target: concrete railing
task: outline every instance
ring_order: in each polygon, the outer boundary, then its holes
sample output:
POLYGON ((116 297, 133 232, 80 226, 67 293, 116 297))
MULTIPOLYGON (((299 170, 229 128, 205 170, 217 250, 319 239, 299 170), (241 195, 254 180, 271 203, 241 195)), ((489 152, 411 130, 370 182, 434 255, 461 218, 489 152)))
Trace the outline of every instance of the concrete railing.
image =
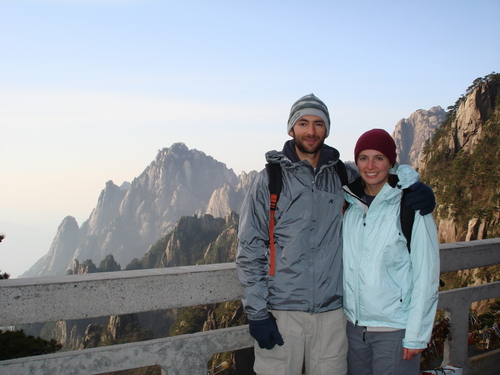
MULTIPOLYGON (((239 300, 242 293, 233 263, 220 264, 68 276, 5 280, 0 281, 0 327, 118 315, 239 300)), ((246 348, 253 346, 253 339, 249 336, 247 325, 192 334, 132 343, 0 361, 0 374, 18 375, 25 374, 69 374, 73 375, 96 374, 154 365, 161 366, 163 374, 206 374, 207 363, 213 354, 246 348)), ((467 358, 467 337, 469 308, 472 302, 500 296, 500 281, 487 284, 441 292, 438 309, 444 309, 451 322, 452 339, 445 351, 445 362, 464 367, 464 374, 486 373, 500 357, 498 351, 480 358, 467 358)), ((445 272, 500 264, 500 239, 475 241, 440 245, 441 272, 445 272)))
MULTIPOLYGON (((468 335, 470 306, 474 302, 500 297, 500 281, 490 283, 443 291, 439 295, 438 309, 445 309, 445 317, 450 318, 452 340, 446 343, 443 364, 451 364, 455 366, 463 367, 463 373, 467 375, 488 375, 498 374, 500 359, 500 349, 494 351, 484 355, 468 358, 468 335)), ((500 238, 465 242, 450 243, 440 245, 440 253, 441 273, 475 268, 500 264, 500 238)))

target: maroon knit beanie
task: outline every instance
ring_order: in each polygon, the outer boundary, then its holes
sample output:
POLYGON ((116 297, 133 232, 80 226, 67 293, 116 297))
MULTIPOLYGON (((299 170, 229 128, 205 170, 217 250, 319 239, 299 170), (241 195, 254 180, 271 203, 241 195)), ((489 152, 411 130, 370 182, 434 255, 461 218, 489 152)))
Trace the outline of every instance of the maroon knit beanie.
POLYGON ((382 129, 373 129, 368 131, 361 135, 356 144, 354 152, 355 161, 357 165, 358 156, 360 152, 364 150, 371 149, 376 150, 381 152, 389 159, 389 163, 394 166, 396 162, 396 146, 395 142, 388 132, 382 129))

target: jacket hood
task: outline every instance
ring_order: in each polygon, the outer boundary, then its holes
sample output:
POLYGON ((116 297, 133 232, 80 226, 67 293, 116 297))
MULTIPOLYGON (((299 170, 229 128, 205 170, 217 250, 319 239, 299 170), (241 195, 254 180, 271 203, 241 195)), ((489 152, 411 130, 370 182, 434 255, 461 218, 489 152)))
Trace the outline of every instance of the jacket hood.
POLYGON ((398 185, 400 185, 402 189, 404 189, 419 181, 419 175, 411 166, 407 165, 399 165, 398 163, 391 169, 390 174, 396 174, 398 178, 398 185))
MULTIPOLYGON (((266 160, 271 163, 279 163, 284 162, 287 164, 297 163, 301 161, 300 160, 296 152, 295 148, 295 144, 294 140, 290 140, 285 143, 282 151, 281 152, 274 150, 266 153, 266 160)), ((320 152, 320 159, 317 167, 318 169, 323 165, 334 162, 336 162, 339 160, 340 154, 338 150, 332 147, 327 145, 323 145, 320 152)))

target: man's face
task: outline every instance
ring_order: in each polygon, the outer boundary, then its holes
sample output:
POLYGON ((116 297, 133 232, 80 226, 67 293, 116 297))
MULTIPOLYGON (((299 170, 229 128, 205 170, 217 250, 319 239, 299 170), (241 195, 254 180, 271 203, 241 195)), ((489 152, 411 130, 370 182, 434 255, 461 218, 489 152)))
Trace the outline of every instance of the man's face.
POLYGON ((306 115, 299 118, 288 134, 293 137, 295 144, 299 151, 306 154, 315 154, 320 150, 324 143, 326 136, 326 127, 324 122, 320 117, 311 115, 306 115))

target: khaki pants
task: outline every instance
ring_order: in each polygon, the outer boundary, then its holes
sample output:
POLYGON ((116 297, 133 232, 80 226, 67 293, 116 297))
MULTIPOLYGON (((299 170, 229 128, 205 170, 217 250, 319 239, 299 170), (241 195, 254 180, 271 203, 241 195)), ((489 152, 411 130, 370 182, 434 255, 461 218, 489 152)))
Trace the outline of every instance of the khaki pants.
POLYGON ((255 358, 254 371, 259 375, 319 375, 345 375, 347 371, 347 363, 346 359, 348 347, 346 333, 346 318, 342 309, 316 314, 292 311, 271 311, 276 318, 278 327, 284 341, 284 346, 275 346, 272 350, 260 349, 256 342, 255 346, 255 358))

